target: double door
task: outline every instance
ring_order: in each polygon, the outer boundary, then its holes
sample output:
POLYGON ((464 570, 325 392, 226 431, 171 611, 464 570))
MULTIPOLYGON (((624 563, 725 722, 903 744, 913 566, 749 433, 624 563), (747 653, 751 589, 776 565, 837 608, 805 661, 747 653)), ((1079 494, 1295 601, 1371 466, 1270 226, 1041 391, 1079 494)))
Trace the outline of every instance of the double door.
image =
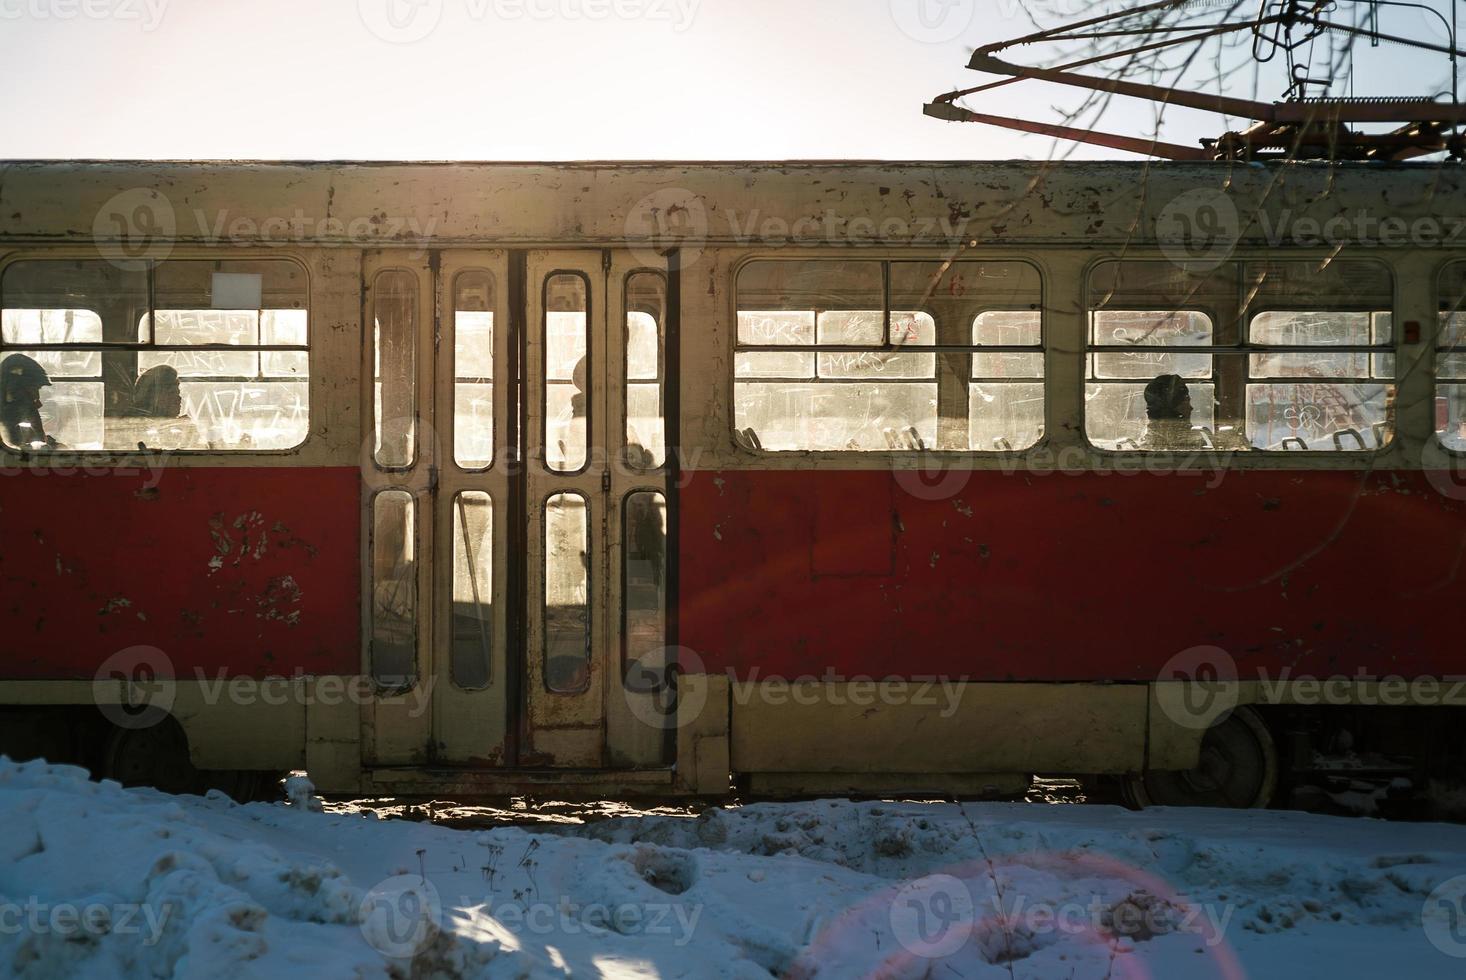
POLYGON ((366 364, 372 418, 363 420, 367 553, 364 611, 367 665, 379 693, 366 720, 367 764, 596 769, 669 765, 668 691, 644 665, 665 662, 671 507, 668 456, 667 275, 622 250, 445 250, 421 256, 386 251, 367 255, 363 272, 366 364))

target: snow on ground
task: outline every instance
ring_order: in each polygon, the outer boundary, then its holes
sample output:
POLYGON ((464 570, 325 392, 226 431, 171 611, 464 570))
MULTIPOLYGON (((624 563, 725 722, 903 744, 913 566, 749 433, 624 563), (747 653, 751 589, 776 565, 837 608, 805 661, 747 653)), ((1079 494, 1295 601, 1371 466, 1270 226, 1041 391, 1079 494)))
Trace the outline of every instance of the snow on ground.
POLYGON ((314 810, 307 785, 292 785, 293 804, 236 805, 222 797, 179 797, 91 782, 80 769, 0 762, 0 977, 574 977, 1011 978, 1466 976, 1466 827, 1323 817, 1296 813, 1156 810, 1136 814, 1113 807, 824 801, 711 809, 697 818, 661 815, 473 831, 314 810))

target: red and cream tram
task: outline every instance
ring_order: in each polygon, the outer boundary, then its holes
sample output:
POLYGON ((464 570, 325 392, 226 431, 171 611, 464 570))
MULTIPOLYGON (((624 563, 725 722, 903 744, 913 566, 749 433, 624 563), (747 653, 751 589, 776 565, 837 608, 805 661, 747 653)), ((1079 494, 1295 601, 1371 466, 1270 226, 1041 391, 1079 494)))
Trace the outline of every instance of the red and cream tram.
POLYGON ((1466 440, 1466 183, 1457 167, 1102 163, 327 164, 10 162, 0 173, 0 465, 0 752, 78 762, 126 782, 247 789, 252 776, 304 767, 323 792, 388 794, 609 793, 1009 793, 1035 774, 1123 777, 1138 800, 1256 805, 1320 764, 1451 777, 1466 758, 1459 615, 1466 597, 1466 482, 1456 465, 1466 440))

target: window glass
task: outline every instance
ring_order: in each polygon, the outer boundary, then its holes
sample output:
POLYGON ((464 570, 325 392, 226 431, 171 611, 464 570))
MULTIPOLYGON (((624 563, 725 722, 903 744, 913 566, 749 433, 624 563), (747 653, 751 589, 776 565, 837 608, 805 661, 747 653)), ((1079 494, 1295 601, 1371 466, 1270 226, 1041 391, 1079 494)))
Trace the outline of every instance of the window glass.
POLYGON ((5 302, 1 322, 0 378, 9 378, 0 399, 8 407, 2 433, 9 445, 33 449, 246 451, 287 449, 302 443, 308 434, 309 371, 306 275, 295 263, 279 260, 174 260, 140 270, 120 271, 105 263, 39 260, 14 263, 0 280, 5 302), (26 344, 66 345, 59 350, 14 350, 26 344))
POLYGON ((454 683, 463 688, 480 688, 488 685, 494 634, 492 565, 493 504, 489 494, 478 491, 462 491, 455 496, 453 507, 453 601, 451 613, 451 672, 454 683))
POLYGON ((637 664, 655 663, 665 642, 666 572, 666 507, 664 494, 653 491, 638 491, 626 495, 623 525, 623 647, 626 667, 633 670, 637 664))
POLYGON ((467 469, 482 469, 492 464, 494 450, 493 408, 495 283, 492 274, 484 270, 465 270, 454 277, 454 452, 457 465, 467 469))
POLYGON ((1043 433, 1043 385, 1017 379, 1042 379, 1041 285, 1036 270, 1017 262, 770 261, 749 262, 738 278, 738 348, 735 352, 735 426, 743 444, 769 450, 911 451, 916 450, 1006 450, 1030 447, 1043 433))
POLYGON ((585 497, 575 493, 558 493, 549 497, 545 506, 545 584, 543 614, 544 638, 544 679, 547 689, 552 692, 575 693, 587 689, 590 683, 591 648, 589 587, 590 583, 589 524, 585 497))
POLYGON ((1216 450, 1374 450, 1389 443, 1394 369, 1392 319, 1393 286, 1388 268, 1370 260, 1239 261, 1204 270, 1166 262, 1122 261, 1101 263, 1092 271, 1088 287, 1090 349, 1086 364, 1086 435, 1095 446, 1113 450, 1192 451, 1216 450))
POLYGON ((547 468, 554 472, 577 472, 586 466, 588 455, 588 416, 591 396, 588 368, 588 304, 586 280, 578 274, 561 273, 549 276, 545 284, 544 360, 545 390, 545 451, 547 468))
POLYGON ((374 383, 375 461, 380 466, 390 468, 410 467, 416 458, 417 276, 408 270, 390 269, 379 272, 373 281, 371 294, 374 347, 374 383))
POLYGON ((1439 328, 1436 371, 1435 418, 1437 436, 1444 446, 1455 452, 1466 452, 1466 261, 1456 261, 1445 267, 1439 283, 1439 328))
POLYGON ((650 469, 664 465, 666 453, 666 429, 664 411, 664 344, 665 280, 661 275, 653 273, 636 273, 628 278, 626 288, 626 327, 627 331, 625 359, 626 408, 626 460, 633 469, 650 469))
POLYGON ((374 495, 372 506, 372 574, 370 656, 374 679, 386 687, 407 687, 414 681, 416 673, 417 603, 417 571, 415 547, 414 503, 410 494, 400 490, 388 490, 374 495))
POLYGON ((1210 352, 1166 349, 1212 347, 1215 329, 1211 317, 1201 311, 1153 309, 1093 310, 1090 315, 1090 340, 1092 351, 1087 360, 1085 407, 1087 436, 1095 446, 1115 450, 1166 450, 1206 448, 1206 442, 1196 427, 1212 431, 1215 427, 1214 356, 1210 352), (1146 390, 1151 380, 1166 375, 1178 376, 1191 404, 1190 424, 1167 428, 1149 423, 1146 390))
POLYGON ((1290 350, 1249 355, 1247 399, 1247 437, 1255 448, 1360 451, 1383 448, 1391 438, 1389 419, 1393 393, 1394 355, 1372 350, 1393 345, 1392 314, 1386 311, 1312 310, 1271 310, 1258 313, 1249 323, 1248 332, 1252 346, 1294 347, 1290 350))

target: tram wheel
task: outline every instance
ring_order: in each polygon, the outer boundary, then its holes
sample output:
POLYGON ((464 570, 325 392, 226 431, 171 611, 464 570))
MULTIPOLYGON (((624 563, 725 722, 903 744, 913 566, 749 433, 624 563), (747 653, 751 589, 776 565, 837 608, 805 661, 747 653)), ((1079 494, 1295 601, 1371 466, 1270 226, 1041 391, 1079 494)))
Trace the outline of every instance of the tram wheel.
POLYGON ((137 729, 115 728, 107 741, 103 755, 103 775, 126 786, 148 786, 173 794, 192 792, 197 779, 197 772, 190 761, 186 735, 175 720, 167 718, 157 724, 137 729))
POLYGON ((1127 801, 1138 807, 1157 806, 1195 806, 1245 808, 1261 808, 1270 805, 1277 788, 1279 775, 1278 754, 1273 738, 1257 713, 1249 707, 1240 707, 1204 734, 1198 765, 1194 769, 1177 771, 1149 771, 1125 780, 1124 790, 1127 801))

